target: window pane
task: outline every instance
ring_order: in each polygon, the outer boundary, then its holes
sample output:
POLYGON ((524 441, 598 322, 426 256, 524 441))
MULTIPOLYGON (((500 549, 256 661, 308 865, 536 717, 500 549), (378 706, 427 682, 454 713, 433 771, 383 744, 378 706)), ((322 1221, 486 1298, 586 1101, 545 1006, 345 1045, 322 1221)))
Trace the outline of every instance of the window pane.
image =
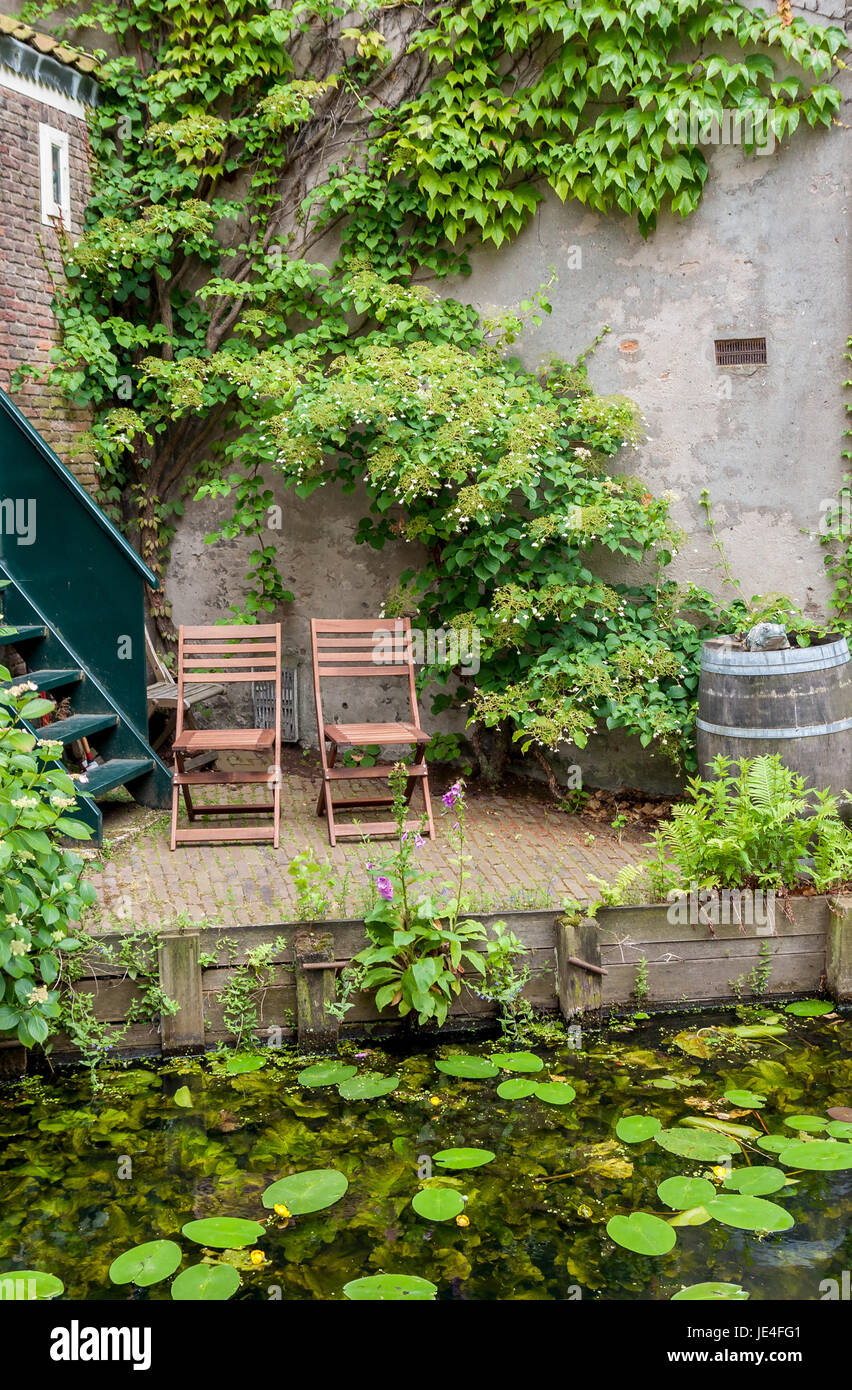
POLYGON ((53 144, 51 148, 51 157, 52 187, 53 197, 57 207, 61 207, 63 201, 62 178, 62 151, 60 146, 53 144))

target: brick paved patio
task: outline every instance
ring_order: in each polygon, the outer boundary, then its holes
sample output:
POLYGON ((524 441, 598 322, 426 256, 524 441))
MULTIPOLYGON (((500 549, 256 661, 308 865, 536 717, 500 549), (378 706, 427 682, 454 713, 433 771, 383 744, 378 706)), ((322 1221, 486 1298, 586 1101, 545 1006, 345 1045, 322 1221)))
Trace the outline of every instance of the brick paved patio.
MULTIPOLYGON (((284 776, 281 846, 278 852, 263 844, 181 846, 172 854, 168 842, 168 814, 143 809, 128 800, 104 803, 104 846, 84 851, 92 864, 88 875, 100 893, 95 925, 101 930, 166 924, 180 915, 218 928, 294 919, 295 892, 287 869, 290 859, 308 845, 336 870, 338 889, 334 916, 359 916, 366 902, 367 862, 379 859, 393 847, 388 840, 343 843, 331 850, 327 842, 325 820, 315 816, 318 781, 308 766, 288 773, 284 776)), ((611 881, 622 866, 641 858, 649 832, 632 827, 624 832, 622 843, 609 825, 565 813, 534 788, 515 783, 509 792, 471 794, 468 805, 469 885, 474 911, 559 906, 566 897, 585 899, 596 893, 589 872, 611 881)), ((448 832, 455 818, 437 802, 436 841, 427 841, 417 857, 438 884, 448 876, 448 832)))

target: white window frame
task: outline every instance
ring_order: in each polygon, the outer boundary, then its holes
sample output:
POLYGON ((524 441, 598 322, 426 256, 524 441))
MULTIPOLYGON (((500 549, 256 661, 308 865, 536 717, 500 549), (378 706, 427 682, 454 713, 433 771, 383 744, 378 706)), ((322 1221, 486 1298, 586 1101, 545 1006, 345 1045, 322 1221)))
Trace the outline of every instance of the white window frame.
POLYGON ((43 224, 49 225, 60 218, 66 230, 70 230, 71 192, 70 179, 69 138, 67 133, 40 121, 39 126, 39 151, 41 218, 43 224), (59 150, 60 202, 55 201, 53 185, 53 149, 59 150))

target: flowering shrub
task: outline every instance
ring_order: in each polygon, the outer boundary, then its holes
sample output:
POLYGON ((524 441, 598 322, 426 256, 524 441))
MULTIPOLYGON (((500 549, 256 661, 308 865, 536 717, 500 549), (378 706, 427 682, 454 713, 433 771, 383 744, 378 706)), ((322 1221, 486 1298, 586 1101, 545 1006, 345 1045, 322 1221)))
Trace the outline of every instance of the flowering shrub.
MULTIPOLYGON (((20 720, 36 720, 53 709, 52 702, 34 697, 35 686, 27 682, 0 690, 0 876, 3 882, 0 909, 0 1037, 10 1037, 27 1047, 44 1043, 56 1028, 60 1014, 60 987, 66 977, 66 956, 84 945, 78 924, 84 908, 95 901, 95 889, 82 879, 83 859, 58 843, 61 836, 87 840, 90 833, 87 826, 66 814, 74 803, 75 784, 57 762, 62 745, 38 738, 21 725, 20 720)), ((0 682, 10 682, 10 671, 0 666, 0 682)))

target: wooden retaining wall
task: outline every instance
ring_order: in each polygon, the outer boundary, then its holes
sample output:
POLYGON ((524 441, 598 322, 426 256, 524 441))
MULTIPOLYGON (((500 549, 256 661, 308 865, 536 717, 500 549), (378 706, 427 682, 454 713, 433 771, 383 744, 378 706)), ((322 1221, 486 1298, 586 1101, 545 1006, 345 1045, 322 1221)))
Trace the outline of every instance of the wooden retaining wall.
MULTIPOLYGON (((487 926, 503 920, 528 948, 531 979, 524 994, 538 1011, 560 1011, 565 1018, 602 1016, 629 1009, 728 1004, 754 998, 754 980, 761 981, 763 998, 828 992, 840 1003, 852 1003, 852 898, 791 898, 785 912, 779 899, 772 923, 679 923, 666 906, 601 908, 595 921, 564 922, 557 911, 491 913, 478 918, 487 926)), ((115 1055, 180 1054, 234 1041, 223 1016, 222 989, 258 946, 280 942, 270 959, 271 979, 256 995, 261 1031, 274 1030, 279 1041, 293 1038, 306 1048, 332 1047, 339 1035, 390 1036, 402 1026, 395 1010, 377 1011, 371 995, 359 993, 341 1025, 328 1011, 338 970, 367 943, 363 921, 343 920, 313 924, 289 923, 230 929, 165 931, 156 936, 159 979, 164 992, 179 1004, 178 1012, 156 1024, 133 1023, 115 1055)), ((120 1024, 142 992, 124 969, 101 956, 95 943, 85 975, 74 987, 93 996, 96 1018, 120 1024)), ((464 990, 452 1009, 445 1030, 473 1028, 495 1017, 495 1006, 464 990)), ((67 1036, 54 1041, 53 1057, 71 1061, 77 1054, 67 1036)), ((116 934, 102 940, 115 949, 122 938, 116 934)))

